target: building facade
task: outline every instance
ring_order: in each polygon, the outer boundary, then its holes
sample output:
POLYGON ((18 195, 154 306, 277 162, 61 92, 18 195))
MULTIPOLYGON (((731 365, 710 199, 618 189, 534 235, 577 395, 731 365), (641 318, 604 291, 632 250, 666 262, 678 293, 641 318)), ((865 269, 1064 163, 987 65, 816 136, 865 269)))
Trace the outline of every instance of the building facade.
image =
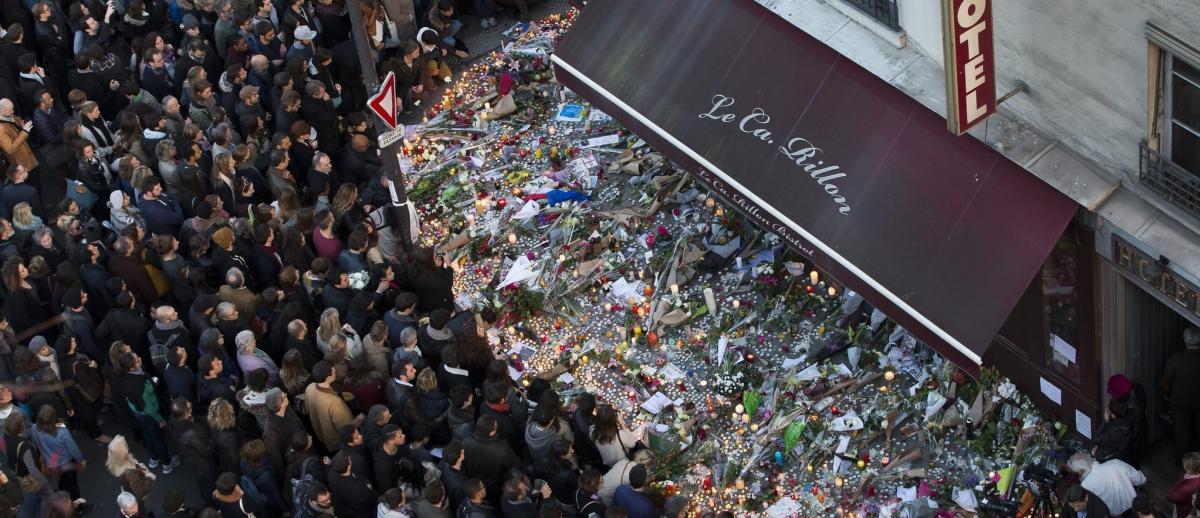
MULTIPOLYGON (((1023 84, 1027 88, 999 106, 999 112, 961 138, 978 138, 1076 202, 1080 209, 988 350, 985 363, 997 366, 1042 404, 1043 409, 1084 434, 1099 422, 1105 400, 1104 382, 1113 373, 1125 373, 1150 391, 1150 415, 1158 415, 1159 398, 1152 396, 1167 355, 1182 347, 1181 330, 1200 323, 1200 12, 1190 0, 1070 0, 1066 1, 1010 0, 992 3, 997 97, 1023 84)), ((764 6, 939 114, 946 114, 940 0, 756 0, 764 6)), ((1150 433, 1161 436, 1161 424, 1153 421, 1150 433)))

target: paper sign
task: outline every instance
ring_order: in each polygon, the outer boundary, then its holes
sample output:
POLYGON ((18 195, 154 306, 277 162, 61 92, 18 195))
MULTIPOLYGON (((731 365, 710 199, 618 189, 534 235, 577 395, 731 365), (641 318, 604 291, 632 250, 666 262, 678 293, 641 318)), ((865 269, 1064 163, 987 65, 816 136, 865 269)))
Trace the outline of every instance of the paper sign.
POLYGON ((559 376, 558 376, 557 380, 558 382, 570 385, 576 383, 576 378, 568 372, 565 372, 559 376))
POLYGON ((581 148, 586 149, 596 147, 612 145, 618 143, 620 139, 617 134, 591 138, 587 140, 581 148))
POLYGON ((642 409, 652 414, 656 415, 668 406, 672 405, 673 401, 667 396, 661 392, 656 392, 653 396, 646 400, 641 406, 642 409))
POLYGON ((1076 362, 1076 348, 1072 346, 1060 337, 1052 333, 1051 333, 1050 338, 1051 346, 1056 353, 1062 356, 1067 360, 1068 364, 1076 362))
POLYGON ((1060 388, 1054 385, 1044 378, 1040 378, 1040 390, 1047 398, 1056 404, 1061 405, 1061 398, 1062 396, 1060 388))
POLYGON ((1087 439, 1091 439, 1092 435, 1091 426, 1092 424, 1090 416, 1079 410, 1075 410, 1075 426, 1077 431, 1087 439))

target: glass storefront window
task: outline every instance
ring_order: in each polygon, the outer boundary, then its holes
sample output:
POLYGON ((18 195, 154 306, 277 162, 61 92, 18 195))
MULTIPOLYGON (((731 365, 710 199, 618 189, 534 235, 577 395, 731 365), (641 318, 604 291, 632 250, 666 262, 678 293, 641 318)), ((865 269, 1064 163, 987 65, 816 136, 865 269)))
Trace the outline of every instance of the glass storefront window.
POLYGON ((1080 342, 1079 326, 1080 296, 1078 262, 1080 244, 1073 239, 1072 233, 1068 232, 1058 242, 1043 266, 1041 276, 1047 334, 1045 365, 1076 385, 1080 382, 1080 372, 1076 348, 1080 342))

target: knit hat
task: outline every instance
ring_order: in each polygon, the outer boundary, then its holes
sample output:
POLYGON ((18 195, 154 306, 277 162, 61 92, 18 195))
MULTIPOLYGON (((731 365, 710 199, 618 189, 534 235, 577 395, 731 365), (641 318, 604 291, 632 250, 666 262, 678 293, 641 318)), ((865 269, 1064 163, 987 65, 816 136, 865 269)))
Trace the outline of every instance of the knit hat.
POLYGON ((39 335, 32 338, 29 343, 28 349, 36 354, 40 352, 43 348, 48 346, 48 342, 47 339, 40 335, 39 335))
POLYGON ((65 293, 62 300, 63 306, 67 308, 78 308, 83 304, 82 299, 82 290, 78 288, 73 288, 65 293))
POLYGON ((205 201, 201 201, 196 205, 195 212, 195 216, 201 219, 211 219, 213 212, 213 207, 209 202, 205 201))
POLYGON ((232 230, 227 227, 223 227, 214 232, 211 238, 212 242, 216 244, 223 249, 230 247, 234 240, 234 235, 232 230))
POLYGON ((188 14, 183 16, 182 20, 181 27, 184 31, 190 30, 192 28, 199 26, 199 22, 195 15, 188 14))
POLYGON ((1108 379, 1107 386, 1107 392, 1111 398, 1116 399, 1122 398, 1132 390, 1132 380, 1122 374, 1115 374, 1108 379))
POLYGON ((163 511, 166 513, 174 513, 183 508, 185 499, 183 493, 176 489, 170 489, 165 495, 163 501, 163 511))

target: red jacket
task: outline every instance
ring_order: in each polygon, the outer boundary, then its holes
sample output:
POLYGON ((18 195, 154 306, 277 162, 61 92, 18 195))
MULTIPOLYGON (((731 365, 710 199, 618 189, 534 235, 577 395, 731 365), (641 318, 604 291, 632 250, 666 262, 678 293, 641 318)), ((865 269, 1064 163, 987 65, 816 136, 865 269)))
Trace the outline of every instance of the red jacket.
POLYGON ((1191 504, 1193 496, 1200 488, 1200 477, 1190 478, 1181 477, 1177 482, 1172 485, 1167 495, 1167 500, 1176 506, 1176 517, 1187 517, 1192 510, 1191 504))

